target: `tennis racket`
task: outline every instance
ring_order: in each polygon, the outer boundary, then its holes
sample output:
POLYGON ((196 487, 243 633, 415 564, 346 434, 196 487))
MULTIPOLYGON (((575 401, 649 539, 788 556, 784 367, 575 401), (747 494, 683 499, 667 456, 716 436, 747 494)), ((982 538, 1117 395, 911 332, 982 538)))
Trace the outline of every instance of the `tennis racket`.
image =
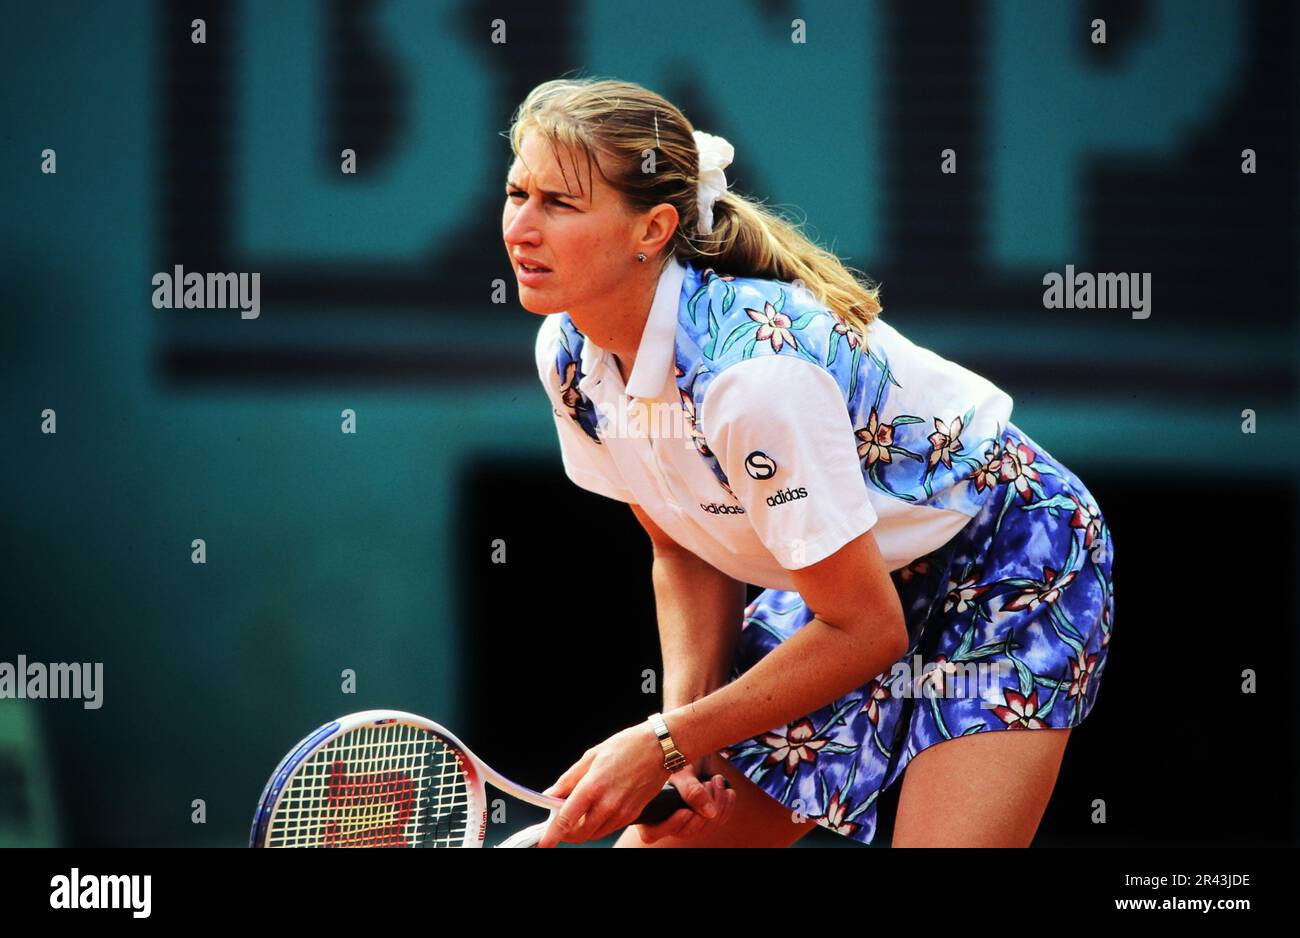
MULTIPOLYGON (((534 847, 565 800, 540 793, 509 780, 478 758, 446 728, 426 718, 402 711, 367 710, 340 717, 309 734, 283 758, 264 788, 250 834, 250 847, 482 847, 485 841, 488 811, 485 782, 525 802, 552 810, 550 818, 509 836, 499 847, 534 847)), ((687 805, 675 788, 666 784, 633 823, 657 824, 687 805)))

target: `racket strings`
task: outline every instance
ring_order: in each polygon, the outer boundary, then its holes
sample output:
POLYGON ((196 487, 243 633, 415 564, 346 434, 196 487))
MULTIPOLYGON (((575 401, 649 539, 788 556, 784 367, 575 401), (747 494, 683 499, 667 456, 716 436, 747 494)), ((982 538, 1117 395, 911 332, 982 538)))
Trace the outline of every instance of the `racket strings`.
POLYGON ((269 823, 268 847, 432 847, 457 845, 465 839, 469 821, 467 780, 457 751, 438 735, 420 727, 395 722, 358 727, 331 740, 308 759, 290 779, 269 823))

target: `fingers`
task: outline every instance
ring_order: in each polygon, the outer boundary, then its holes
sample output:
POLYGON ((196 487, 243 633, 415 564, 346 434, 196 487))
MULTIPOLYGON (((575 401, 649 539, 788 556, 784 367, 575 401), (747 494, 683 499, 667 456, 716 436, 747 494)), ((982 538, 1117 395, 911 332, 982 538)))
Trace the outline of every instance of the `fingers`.
POLYGON ((695 812, 707 818, 717 817, 718 809, 711 785, 707 787, 690 773, 685 773, 674 783, 682 797, 695 812))
POLYGON ((712 818, 697 813, 684 827, 679 836, 686 837, 698 836, 718 828, 726 822, 734 806, 736 794, 734 790, 725 788, 722 777, 717 775, 707 786, 717 812, 712 818))
MULTIPOLYGON (((550 848, 561 842, 582 842, 588 838, 585 833, 584 827, 589 830, 591 821, 587 818, 584 826, 584 816, 592 809, 594 798, 593 791, 579 784, 566 799, 564 804, 554 815, 537 845, 540 848, 550 848)), ((558 790, 564 787, 558 781, 553 788, 558 790)))
POLYGON ((717 811, 713 818, 691 808, 683 808, 661 823, 653 826, 641 825, 638 831, 644 843, 653 843, 665 837, 687 839, 703 835, 726 823, 733 812, 737 796, 734 789, 726 788, 724 776, 718 775, 701 786, 706 792, 717 811))
POLYGON ((664 837, 679 836, 684 827, 694 818, 698 817, 691 808, 681 808, 668 818, 656 825, 639 825, 640 829, 639 834, 643 842, 652 843, 664 837))
MULTIPOLYGON (((605 799, 591 787, 582 785, 590 761, 585 755, 583 760, 573 766, 542 793, 566 799, 564 805, 557 811, 537 844, 539 848, 555 847, 559 842, 582 843, 605 838, 626 826, 628 819, 618 813, 619 804, 605 799)), ((644 842, 652 843, 665 837, 696 837, 726 822, 735 807, 736 791, 726 787, 725 777, 719 774, 703 783, 691 773, 682 773, 681 777, 672 779, 687 805, 658 825, 639 825, 639 832, 644 842)))
POLYGON ((564 808, 560 810, 551 821, 537 844, 537 848, 549 848, 557 846, 559 842, 581 843, 592 838, 586 834, 589 827, 584 817, 580 814, 568 814, 568 802, 564 808))
POLYGON ((548 827, 537 847, 550 847, 561 841, 580 843, 599 839, 625 826, 628 822, 617 816, 618 803, 609 801, 591 785, 580 782, 568 796, 548 827))
POLYGON ((555 813, 536 845, 537 848, 542 849, 555 847, 559 842, 567 840, 572 823, 569 819, 561 817, 561 813, 555 813))

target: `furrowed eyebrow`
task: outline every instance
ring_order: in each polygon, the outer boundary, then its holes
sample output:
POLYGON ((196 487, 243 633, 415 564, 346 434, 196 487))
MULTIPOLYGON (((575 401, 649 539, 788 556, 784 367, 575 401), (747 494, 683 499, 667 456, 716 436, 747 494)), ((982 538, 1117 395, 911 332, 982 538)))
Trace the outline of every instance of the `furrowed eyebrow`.
MULTIPOLYGON (((568 198, 576 200, 581 200, 582 196, 565 192, 542 189, 541 192, 547 196, 568 198)), ((524 187, 508 179, 506 180, 506 186, 511 189, 516 189, 523 190, 524 187)))

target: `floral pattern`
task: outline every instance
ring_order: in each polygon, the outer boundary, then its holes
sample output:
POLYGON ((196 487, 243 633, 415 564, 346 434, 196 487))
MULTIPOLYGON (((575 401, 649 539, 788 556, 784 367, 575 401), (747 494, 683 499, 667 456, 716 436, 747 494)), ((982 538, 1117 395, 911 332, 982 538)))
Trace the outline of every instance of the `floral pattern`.
POLYGON ((560 396, 568 411, 568 416, 576 422, 587 435, 597 443, 602 443, 598 430, 600 423, 599 415, 593 403, 578 387, 584 375, 581 366, 581 350, 585 339, 566 314, 560 317, 560 336, 557 350, 556 371, 560 396))
MULTIPOLYGON (((1082 482, 1009 422, 1002 441, 990 446, 987 461, 971 468, 966 484, 983 484, 990 495, 983 510, 947 545, 890 574, 905 610, 910 646, 898 665, 845 696, 790 724, 728 746, 723 755, 769 794, 820 825, 864 844, 875 836, 877 800, 920 751, 950 739, 979 732, 1077 727, 1095 705, 1107 656, 1113 612, 1112 537, 1097 504, 1082 482), (971 689, 961 670, 973 664, 994 665, 992 686, 971 689), (906 681, 901 668, 911 669, 918 657, 935 669, 906 681), (994 464, 1006 453, 1015 454, 1011 471, 994 464)), ((733 680, 809 621, 813 615, 797 592, 767 589, 745 609, 733 680)))

